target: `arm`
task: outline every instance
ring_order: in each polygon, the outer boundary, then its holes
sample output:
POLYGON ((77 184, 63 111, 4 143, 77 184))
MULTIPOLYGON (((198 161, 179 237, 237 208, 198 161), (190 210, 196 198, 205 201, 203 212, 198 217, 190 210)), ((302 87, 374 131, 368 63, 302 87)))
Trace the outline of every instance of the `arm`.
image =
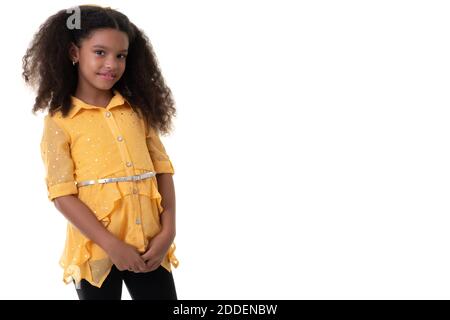
POLYGON ((162 197, 162 205, 164 209, 161 215, 161 231, 154 237, 153 237, 149 243, 147 251, 142 256, 142 257, 146 263, 147 267, 146 271, 152 271, 160 266, 175 237, 176 230, 175 215, 175 193, 173 179, 171 173, 160 173, 156 175, 158 184, 158 190, 162 197))
POLYGON ((169 239, 170 243, 174 240, 176 233, 176 201, 174 184, 172 174, 168 173, 163 173, 161 174, 157 174, 158 189, 162 197, 162 206, 164 209, 161 215, 161 222, 162 228, 161 233, 165 234, 169 239))
POLYGON ((174 170, 172 163, 160 138, 157 132, 152 128, 148 128, 148 131, 146 139, 147 147, 153 163, 156 174, 157 173, 156 177, 158 186, 158 190, 162 197, 162 206, 164 209, 161 215, 162 233, 169 237, 167 240, 171 243, 175 236, 176 231, 175 214, 176 209, 175 202, 175 194, 173 178, 174 170))
POLYGON ((114 245, 118 240, 114 235, 110 233, 94 215, 89 207, 88 207, 74 195, 66 195, 54 199, 55 207, 76 227, 88 238, 90 239, 100 246, 105 252, 109 252, 114 245))
POLYGON ((147 266, 147 271, 153 271, 160 265, 171 246, 174 240, 176 231, 175 214, 176 209, 175 202, 175 190, 173 180, 174 169, 169 157, 159 136, 153 128, 148 128, 146 139, 148 150, 155 170, 159 193, 161 194, 162 199, 161 203, 163 210, 160 215, 161 229, 159 233, 149 241, 147 250, 142 256, 147 266))
POLYGON ((77 228, 88 238, 97 244, 107 253, 111 260, 119 270, 131 270, 137 272, 144 272, 146 269, 146 265, 138 252, 133 246, 129 245, 117 238, 105 228, 88 207, 74 195, 67 195, 55 198, 54 203, 57 209, 77 228))

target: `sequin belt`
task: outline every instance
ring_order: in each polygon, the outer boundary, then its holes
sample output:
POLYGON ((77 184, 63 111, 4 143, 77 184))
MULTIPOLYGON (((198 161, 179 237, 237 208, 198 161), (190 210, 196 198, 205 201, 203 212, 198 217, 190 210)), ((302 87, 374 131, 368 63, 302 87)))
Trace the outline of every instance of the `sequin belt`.
POLYGON ((94 180, 86 180, 78 182, 77 180, 76 184, 78 188, 79 187, 96 184, 97 183, 101 184, 115 182, 133 181, 137 181, 149 178, 155 176, 156 174, 155 172, 149 171, 151 172, 146 172, 142 174, 138 175, 127 176, 121 177, 106 178, 94 180))

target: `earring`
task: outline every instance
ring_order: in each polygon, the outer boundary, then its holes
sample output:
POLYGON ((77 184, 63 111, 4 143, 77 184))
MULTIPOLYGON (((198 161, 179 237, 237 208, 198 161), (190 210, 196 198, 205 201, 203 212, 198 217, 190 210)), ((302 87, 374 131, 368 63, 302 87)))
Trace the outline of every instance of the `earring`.
POLYGON ((72 62, 73 65, 74 67, 77 62, 76 61, 72 61, 72 62))

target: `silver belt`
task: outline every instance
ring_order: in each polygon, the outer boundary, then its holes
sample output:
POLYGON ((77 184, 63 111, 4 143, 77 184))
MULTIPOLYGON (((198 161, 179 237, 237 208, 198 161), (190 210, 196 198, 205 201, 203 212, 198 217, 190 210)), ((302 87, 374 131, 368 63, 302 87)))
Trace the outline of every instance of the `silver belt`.
POLYGON ((87 186, 88 185, 92 185, 98 183, 102 184, 107 183, 116 182, 133 181, 137 181, 152 177, 156 175, 156 173, 151 171, 139 175, 135 175, 122 177, 106 178, 94 180, 88 180, 77 182, 76 183, 77 187, 87 186))

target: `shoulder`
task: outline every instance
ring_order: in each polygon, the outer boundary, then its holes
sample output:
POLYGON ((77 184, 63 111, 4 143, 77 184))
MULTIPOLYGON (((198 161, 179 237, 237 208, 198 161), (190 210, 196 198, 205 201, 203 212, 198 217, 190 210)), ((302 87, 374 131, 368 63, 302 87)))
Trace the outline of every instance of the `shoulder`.
POLYGON ((47 130, 52 129, 58 129, 63 131, 66 136, 67 137, 71 136, 67 133, 69 132, 70 124, 68 123, 69 117, 64 117, 61 111, 56 111, 52 114, 49 112, 46 113, 43 119, 44 123, 44 126, 47 130))
POLYGON ((45 116, 46 121, 52 121, 58 123, 59 125, 63 125, 65 126, 70 125, 71 119, 70 114, 64 116, 62 111, 59 109, 56 110, 51 113, 49 111, 45 116))

